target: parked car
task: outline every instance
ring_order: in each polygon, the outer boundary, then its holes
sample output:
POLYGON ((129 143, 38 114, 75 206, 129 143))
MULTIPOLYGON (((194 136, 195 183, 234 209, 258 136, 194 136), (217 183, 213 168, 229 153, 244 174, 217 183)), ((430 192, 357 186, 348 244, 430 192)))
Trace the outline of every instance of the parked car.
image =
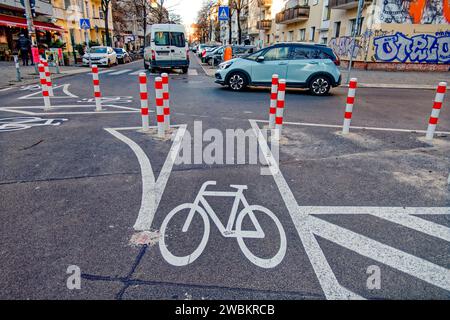
MULTIPOLYGON (((211 51, 207 53, 204 59, 206 63, 211 64, 211 60, 212 60, 214 65, 219 64, 224 61, 223 60, 223 56, 225 48, 225 46, 220 46, 222 47, 218 47, 211 51)), ((235 58, 243 57, 256 51, 256 46, 248 45, 232 45, 232 57, 235 58)))
POLYGON ((146 40, 147 46, 144 50, 144 65, 145 69, 151 69, 152 72, 158 69, 165 68, 177 68, 181 69, 183 73, 187 73, 189 66, 189 57, 188 46, 186 41, 185 30, 184 26, 180 24, 153 24, 146 34, 146 40))
POLYGON ((212 51, 213 49, 218 47, 217 45, 209 44, 200 44, 198 45, 197 54, 199 58, 201 58, 203 54, 204 51, 209 52, 207 51, 212 51))
POLYGON ((273 74, 278 74, 280 79, 286 79, 287 87, 308 88, 312 94, 322 96, 328 94, 331 88, 341 85, 341 75, 338 68, 340 61, 331 48, 324 45, 299 43, 281 43, 268 47, 242 58, 237 58, 221 63, 215 75, 218 84, 229 86, 231 90, 240 91, 244 89, 248 86, 270 86, 271 80, 273 74))
POLYGON ((90 48, 89 52, 85 53, 82 60, 83 66, 89 66, 89 57, 92 63, 100 66, 105 66, 109 67, 113 65, 118 63, 117 56, 116 52, 114 51, 112 47, 104 46, 95 46, 90 48))
POLYGON ((130 55, 125 49, 121 48, 114 48, 115 53, 116 52, 118 63, 124 64, 132 61, 132 59, 130 55))

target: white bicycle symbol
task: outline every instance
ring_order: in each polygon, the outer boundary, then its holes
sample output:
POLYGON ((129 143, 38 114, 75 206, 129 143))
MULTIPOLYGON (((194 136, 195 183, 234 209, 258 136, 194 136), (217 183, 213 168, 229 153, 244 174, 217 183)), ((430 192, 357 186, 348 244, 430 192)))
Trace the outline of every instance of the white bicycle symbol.
POLYGON ((175 208, 165 217, 160 230, 161 235, 159 243, 159 247, 162 255, 167 262, 176 266, 185 266, 193 262, 201 255, 207 244, 210 232, 210 223, 208 215, 219 230, 223 237, 230 238, 236 238, 241 250, 248 259, 257 266, 264 268, 273 268, 283 261, 286 252, 287 244, 285 232, 279 220, 272 211, 262 206, 256 205, 249 205, 242 191, 247 189, 247 185, 229 185, 238 191, 206 191, 206 188, 211 185, 216 185, 216 181, 207 181, 203 185, 193 203, 187 203, 180 205, 175 208), (184 256, 176 256, 170 252, 167 247, 165 238, 167 226, 173 217, 187 209, 189 210, 186 220, 181 230, 183 232, 187 232, 191 224, 195 213, 200 214, 203 220, 204 226, 204 233, 201 241, 199 245, 191 254, 184 256), (245 244, 244 239, 248 238, 259 239, 265 238, 265 234, 255 215, 256 211, 266 214, 271 219, 275 222, 277 228, 280 235, 280 246, 278 252, 271 258, 260 258, 254 255, 245 244), (207 195, 209 197, 235 197, 226 228, 222 223, 206 199, 207 195), (247 214, 250 218, 255 230, 242 230, 242 223, 247 214), (236 217, 240 202, 244 207, 236 217), (236 223, 235 229, 233 229, 234 223, 236 223))
POLYGON ((29 129, 33 127, 40 126, 58 126, 64 122, 68 119, 57 118, 59 119, 45 119, 38 117, 16 117, 14 118, 0 118, 0 132, 7 132, 24 130, 29 129))

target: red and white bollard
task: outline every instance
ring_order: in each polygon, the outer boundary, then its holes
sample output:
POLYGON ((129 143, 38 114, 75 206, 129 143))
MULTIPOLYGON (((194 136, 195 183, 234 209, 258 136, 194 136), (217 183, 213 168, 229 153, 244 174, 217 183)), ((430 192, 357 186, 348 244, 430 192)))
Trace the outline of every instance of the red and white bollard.
POLYGON ((442 107, 443 102, 447 86, 447 82, 440 82, 437 89, 435 98, 431 115, 429 121, 429 123, 426 135, 426 140, 431 140, 434 138, 434 134, 436 129, 439 118, 440 111, 442 107))
POLYGON ((147 82, 147 78, 146 73, 141 73, 139 74, 140 94, 141 107, 142 125, 142 130, 145 132, 149 130, 149 118, 148 99, 147 82))
POLYGON ((98 66, 96 65, 92 65, 93 87, 94 85, 94 96, 96 108, 96 111, 102 111, 101 98, 100 84, 99 79, 98 70, 98 66))
POLYGON ((344 134, 348 134, 350 130, 350 126, 351 122, 354 103, 357 85, 357 78, 352 78, 350 81, 349 85, 349 89, 346 103, 346 107, 344 117, 343 129, 342 133, 344 134))
POLYGON ((44 101, 44 110, 49 110, 51 107, 50 102, 49 91, 48 93, 47 83, 45 75, 45 67, 42 63, 38 65, 38 69, 40 77, 40 82, 42 90, 42 93, 44 101))
POLYGON ((277 105, 278 91, 278 87, 279 77, 276 73, 272 76, 271 95, 270 103, 269 118, 269 129, 274 129, 275 127, 275 122, 277 105))
POLYGON ((50 71, 48 62, 46 60, 42 60, 43 66, 44 64, 45 72, 45 76, 48 90, 49 94, 51 97, 54 96, 53 89, 53 85, 52 83, 50 71))
POLYGON ((278 141, 281 137, 281 133, 283 122, 283 117, 285 104, 285 100, 286 80, 284 79, 280 79, 278 83, 277 106, 276 110, 275 125, 275 137, 278 141))
POLYGON ((169 84, 169 77, 167 73, 164 73, 160 76, 162 76, 163 91, 164 109, 164 127, 167 131, 170 127, 170 105, 169 84))
POLYGON ((157 128, 158 133, 158 137, 162 138, 162 136, 163 138, 165 133, 164 126, 164 108, 163 89, 163 85, 162 78, 158 76, 155 80, 155 84, 156 106, 157 128))

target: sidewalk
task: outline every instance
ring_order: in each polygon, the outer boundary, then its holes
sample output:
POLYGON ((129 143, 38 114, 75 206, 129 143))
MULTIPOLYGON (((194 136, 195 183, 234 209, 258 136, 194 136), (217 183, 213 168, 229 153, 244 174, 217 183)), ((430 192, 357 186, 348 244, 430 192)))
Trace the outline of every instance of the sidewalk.
MULTIPOLYGON (((22 81, 18 82, 16 76, 16 70, 13 62, 0 61, 0 89, 1 89, 13 86, 20 86, 24 85, 37 84, 39 80, 39 75, 36 74, 34 66, 23 66, 20 63, 20 70, 22 81)), ((91 70, 87 67, 71 66, 60 66, 60 74, 56 74, 56 67, 49 67, 52 74, 52 79, 55 79, 70 75, 88 72, 91 70)))
MULTIPOLYGON (((436 89, 439 82, 444 81, 450 85, 450 72, 414 72, 406 71, 408 72, 392 71, 369 71, 356 69, 352 69, 350 77, 358 79, 358 87, 375 88, 395 88, 399 89, 403 88, 408 89, 436 89)), ((217 68, 200 62, 200 58, 198 61, 207 75, 213 78, 217 68)), ((344 87, 346 85, 348 70, 346 69, 340 68, 342 76, 342 83, 344 87)))

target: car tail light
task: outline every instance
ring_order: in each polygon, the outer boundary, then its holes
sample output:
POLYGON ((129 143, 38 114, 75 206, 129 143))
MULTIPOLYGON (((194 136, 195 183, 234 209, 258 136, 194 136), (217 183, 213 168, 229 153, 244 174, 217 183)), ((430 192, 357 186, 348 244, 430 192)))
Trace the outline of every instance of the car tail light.
POLYGON ((188 61, 190 59, 189 54, 189 49, 186 50, 186 55, 188 61))
POLYGON ((156 53, 153 49, 151 52, 151 54, 152 60, 156 60, 156 53))

